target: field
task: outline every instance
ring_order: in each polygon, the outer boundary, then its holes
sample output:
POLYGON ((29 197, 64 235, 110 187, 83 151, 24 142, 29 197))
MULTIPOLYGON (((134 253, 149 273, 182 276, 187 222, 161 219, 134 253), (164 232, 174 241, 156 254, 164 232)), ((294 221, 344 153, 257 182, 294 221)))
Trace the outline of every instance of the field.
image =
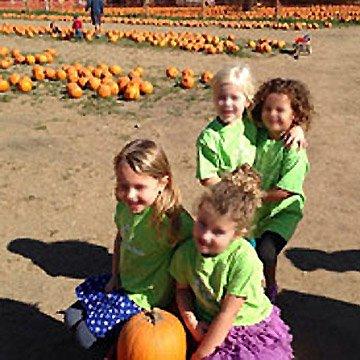
MULTIPOLYGON (((360 51, 356 40, 360 35, 360 27, 345 27, 312 31, 313 55, 295 60, 287 54, 265 55, 255 54, 242 58, 224 54, 210 55, 122 42, 111 44, 105 41, 83 42, 56 41, 46 37, 27 38, 0 35, 0 46, 19 49, 23 52, 40 52, 52 46, 59 52, 54 64, 78 62, 95 65, 99 63, 118 64, 127 72, 139 64, 144 70, 144 77, 152 82, 156 91, 137 102, 130 102, 100 99, 87 94, 78 100, 70 99, 62 91, 66 88, 45 83, 26 95, 15 91, 0 94, 0 255, 2 259, 0 270, 0 315, 1 359, 86 359, 99 357, 99 352, 85 353, 63 328, 61 311, 74 301, 74 287, 90 274, 109 271, 112 245, 115 232, 113 214, 115 205, 112 159, 129 139, 149 137, 162 144, 170 159, 176 180, 181 189, 186 208, 192 211, 202 189, 195 179, 195 140, 200 131, 214 114, 210 89, 200 84, 190 90, 184 90, 165 77, 165 69, 172 64, 181 70, 189 66, 198 75, 205 70, 216 72, 222 65, 242 61, 249 64, 258 84, 267 78, 280 76, 300 79, 308 85, 313 95, 316 113, 308 138, 311 169, 304 188, 308 199, 304 218, 285 252, 280 256, 278 281, 282 290, 277 301, 292 329, 297 360, 358 359, 360 351, 359 333, 360 327, 359 269, 360 259, 357 227, 360 217, 358 200, 360 162, 359 153, 360 124, 358 120, 360 75, 359 61, 360 51)), ((234 34, 237 39, 278 38, 291 41, 301 33, 293 31, 221 29, 209 26, 205 32, 220 36, 234 34)), ((161 31, 152 26, 136 26, 137 29, 161 31)), ((202 31, 178 27, 176 31, 202 31)), ((23 72, 30 74, 30 67, 23 67, 23 72)), ((122 25, 127 30, 136 27, 122 25)))

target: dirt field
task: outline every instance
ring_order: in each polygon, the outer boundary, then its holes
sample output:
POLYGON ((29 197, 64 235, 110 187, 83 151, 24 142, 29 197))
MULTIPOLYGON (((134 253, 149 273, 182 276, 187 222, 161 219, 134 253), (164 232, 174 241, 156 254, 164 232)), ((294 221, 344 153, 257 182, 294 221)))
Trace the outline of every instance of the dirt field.
MULTIPOLYGON (((81 359, 100 358, 101 351, 86 352, 79 348, 62 326, 60 312, 74 301, 74 287, 90 274, 108 271, 110 264, 110 251, 115 233, 112 158, 129 139, 149 137, 161 143, 170 159, 176 179, 182 191, 185 205, 191 211, 201 188, 194 179, 195 165, 195 138, 213 114, 210 91, 200 88, 189 91, 173 88, 173 83, 163 78, 166 66, 191 67, 197 74, 206 69, 215 71, 226 63, 235 63, 236 58, 225 55, 208 56, 181 51, 115 45, 60 42, 43 39, 24 39, 0 36, 0 45, 36 52, 53 46, 58 50, 61 62, 116 63, 128 71, 138 64, 145 69, 145 77, 156 83, 155 94, 146 101, 109 107, 111 114, 77 101, 51 96, 18 95, 0 103, 0 254, 2 261, 0 268, 0 359, 81 359)), ((312 92, 317 114, 308 137, 310 144, 308 151, 311 167, 305 188, 308 200, 304 219, 279 262, 279 283, 282 289, 278 302, 285 319, 292 328, 296 358, 301 360, 358 359, 360 352, 359 332, 360 328, 360 257, 357 227, 360 218, 359 197, 359 132, 360 86, 359 47, 356 41, 360 35, 360 26, 342 29, 320 30, 313 33, 314 54, 296 61, 287 55, 271 56, 257 56, 244 60, 249 64, 258 83, 271 77, 278 76, 297 78, 307 83, 312 92)), ((220 34, 232 33, 245 39, 264 37, 292 40, 298 33, 261 30, 245 31, 208 28, 197 30, 220 34)))

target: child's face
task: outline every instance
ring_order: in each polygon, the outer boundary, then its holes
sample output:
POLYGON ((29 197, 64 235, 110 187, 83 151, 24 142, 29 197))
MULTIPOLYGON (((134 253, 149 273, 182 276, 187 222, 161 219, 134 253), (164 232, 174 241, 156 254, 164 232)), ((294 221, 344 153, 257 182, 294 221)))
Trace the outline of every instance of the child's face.
POLYGON ((263 123, 271 134, 278 135, 285 131, 289 130, 293 122, 294 118, 294 114, 291 106, 291 102, 289 97, 286 94, 273 93, 269 94, 264 103, 262 109, 262 119, 263 123))
POLYGON ((116 188, 116 192, 121 201, 127 204, 132 213, 140 213, 153 204, 161 191, 163 191, 168 181, 168 177, 166 176, 159 180, 149 175, 133 171, 126 161, 120 162, 116 175, 117 181, 116 188))
POLYGON ((230 124, 235 120, 242 116, 245 108, 248 104, 246 97, 240 86, 235 85, 230 83, 225 83, 220 86, 214 90, 214 103, 218 115, 224 124, 230 124))
POLYGON ((214 209, 212 205, 208 203, 204 203, 199 207, 198 216, 195 222, 193 230, 193 235, 196 246, 199 252, 204 255, 217 255, 224 251, 232 241, 236 235, 236 231, 237 227, 236 224, 229 215, 221 215, 214 209))

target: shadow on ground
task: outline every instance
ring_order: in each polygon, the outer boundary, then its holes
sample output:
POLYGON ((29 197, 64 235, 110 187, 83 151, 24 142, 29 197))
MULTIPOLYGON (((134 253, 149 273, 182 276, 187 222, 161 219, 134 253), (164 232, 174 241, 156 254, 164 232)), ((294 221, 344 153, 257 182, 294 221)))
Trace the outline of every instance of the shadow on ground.
POLYGON ((6 248, 11 252, 20 255, 31 260, 34 264, 38 266, 51 276, 62 276, 71 278, 82 279, 94 274, 108 273, 111 272, 111 255, 105 247, 78 240, 67 240, 48 243, 38 240, 27 238, 19 238, 10 242, 6 248))
POLYGON ((285 255, 292 263, 296 267, 304 271, 313 271, 317 269, 324 269, 330 271, 340 272, 353 271, 360 271, 360 250, 348 250, 332 252, 303 248, 291 248, 285 251, 285 255))
POLYGON ((310 295, 294 291, 283 290, 278 296, 277 303, 282 311, 282 317, 286 323, 290 326, 294 338, 293 345, 295 353, 296 360, 358 360, 360 352, 360 344, 359 340, 360 326, 360 306, 324 297, 310 295))

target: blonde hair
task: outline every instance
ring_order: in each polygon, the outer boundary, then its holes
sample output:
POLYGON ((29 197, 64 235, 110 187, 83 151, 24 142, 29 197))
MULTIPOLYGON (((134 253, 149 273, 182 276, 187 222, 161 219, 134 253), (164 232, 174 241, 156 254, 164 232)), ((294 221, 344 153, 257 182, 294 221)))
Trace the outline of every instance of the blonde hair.
MULTIPOLYGON (((181 205, 180 192, 174 183, 169 162, 162 148, 152 141, 145 139, 138 139, 128 143, 114 159, 114 171, 117 172, 121 162, 125 161, 131 168, 134 172, 148 175, 159 180, 166 176, 170 179, 164 189, 157 197, 152 205, 153 211, 153 219, 159 231, 165 214, 170 220, 170 243, 175 244, 178 240, 177 234, 180 228, 180 214, 182 209, 181 205)), ((114 192, 118 201, 120 201, 117 186, 114 192)))
POLYGON ((255 88, 252 76, 249 69, 246 65, 239 64, 225 67, 217 72, 214 77, 211 83, 214 92, 218 90, 222 85, 227 84, 231 84, 242 88, 243 93, 248 101, 251 102, 254 96, 255 88))
POLYGON ((261 186, 261 180, 260 175, 247 164, 244 164, 231 173, 225 174, 220 182, 209 188, 206 193, 204 193, 200 201, 199 207, 207 204, 211 205, 213 209, 221 215, 229 214, 232 219, 236 222, 238 231, 245 229, 249 230, 253 221, 256 209, 261 206, 261 199, 262 195, 261 186))

